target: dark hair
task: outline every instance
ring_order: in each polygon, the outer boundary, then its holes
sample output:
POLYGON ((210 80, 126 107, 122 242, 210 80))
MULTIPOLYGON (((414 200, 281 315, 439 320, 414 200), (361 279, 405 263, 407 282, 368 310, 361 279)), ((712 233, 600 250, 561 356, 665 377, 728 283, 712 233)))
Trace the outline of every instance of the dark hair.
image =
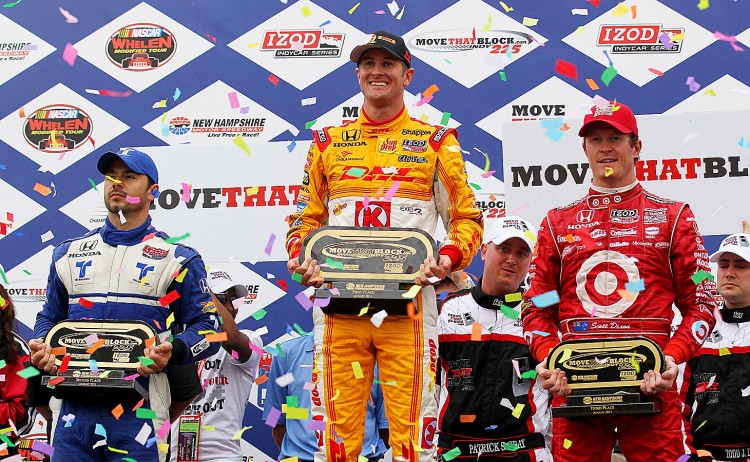
POLYGON ((18 349, 14 334, 15 314, 15 307, 7 291, 4 286, 0 283, 0 296, 5 300, 6 306, 0 310, 0 359, 8 361, 15 361, 18 357, 18 349))

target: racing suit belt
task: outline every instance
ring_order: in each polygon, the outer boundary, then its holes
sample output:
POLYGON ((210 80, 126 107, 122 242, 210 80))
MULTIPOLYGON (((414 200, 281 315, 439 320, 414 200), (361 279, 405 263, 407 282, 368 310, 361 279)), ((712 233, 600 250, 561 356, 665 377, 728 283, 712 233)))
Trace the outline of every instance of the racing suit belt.
POLYGON ((714 444, 704 444, 703 449, 710 452, 713 457, 717 460, 747 460, 750 456, 750 444, 746 443, 744 444, 728 445, 714 444))
POLYGON ((514 436, 502 438, 469 438, 462 436, 439 433, 438 446, 447 449, 460 448, 462 456, 471 456, 476 457, 480 454, 484 456, 494 455, 503 456, 508 456, 522 452, 526 452, 545 447, 545 441, 544 436, 540 433, 536 433, 520 436, 514 436))
POLYGON ((671 324, 669 320, 661 318, 586 318, 581 317, 562 320, 560 327, 564 340, 594 338, 631 337, 642 336, 652 339, 662 346, 669 340, 669 334, 671 330, 671 324))

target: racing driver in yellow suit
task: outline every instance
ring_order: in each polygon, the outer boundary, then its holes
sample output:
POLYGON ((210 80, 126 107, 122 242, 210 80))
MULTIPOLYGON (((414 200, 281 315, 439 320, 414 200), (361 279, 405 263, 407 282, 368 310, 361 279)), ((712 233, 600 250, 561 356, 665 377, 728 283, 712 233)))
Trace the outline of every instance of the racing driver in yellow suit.
POLYGON ((296 212, 290 215, 290 227, 286 243, 290 258, 288 268, 303 285, 319 287, 323 283, 316 260, 299 261, 301 243, 308 234, 320 226, 395 227, 419 228, 434 236, 438 219, 442 220, 448 235, 435 258, 426 258, 414 283, 424 287, 413 300, 415 314, 407 315, 406 300, 371 301, 369 314, 359 317, 360 305, 354 311, 336 307, 335 297, 326 308, 314 307, 315 357, 313 375, 319 377, 312 392, 313 418, 327 421, 325 438, 315 461, 357 461, 362 443, 366 404, 377 360, 384 396, 394 460, 425 461, 434 459, 437 416, 434 383, 438 350, 436 325, 438 316, 434 286, 451 273, 468 266, 482 241, 483 219, 469 184, 455 130, 427 124, 409 117, 403 101, 404 88, 412 81, 411 56, 402 38, 389 32, 379 31, 372 34, 369 43, 355 47, 351 54, 364 98, 359 119, 339 127, 331 127, 313 132, 314 140, 309 151, 296 212), (370 315, 384 308, 388 314, 378 328, 371 322, 370 315), (362 381, 356 379, 352 362, 358 362, 364 376, 362 381))

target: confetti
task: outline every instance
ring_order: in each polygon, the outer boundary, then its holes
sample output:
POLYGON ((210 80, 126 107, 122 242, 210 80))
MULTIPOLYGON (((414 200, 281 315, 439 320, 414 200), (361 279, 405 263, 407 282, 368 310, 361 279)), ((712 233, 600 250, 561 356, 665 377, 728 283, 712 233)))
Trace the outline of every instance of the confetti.
POLYGON ((600 89, 598 88, 600 88, 597 84, 593 79, 587 78, 586 81, 590 88, 595 91, 600 89))
POLYGON ((302 15, 305 17, 309 17, 311 14, 309 7, 305 6, 304 5, 301 9, 302 15))
POLYGON ((265 252, 267 255, 271 255, 271 252, 276 238, 275 234, 272 233, 269 237, 269 239, 265 248, 265 252))
POLYGON ((405 9, 405 4, 401 9, 401 11, 396 15, 396 19, 399 20, 401 20, 403 16, 405 9))
POLYGON ((277 377, 275 381, 278 386, 281 387, 285 387, 294 382, 294 375, 290 372, 287 373, 277 377))
POLYGON ((387 6, 392 16, 394 16, 398 13, 399 9, 399 7, 396 1, 395 0, 387 4, 387 6))
POLYGON ((406 292, 401 295, 404 299, 411 299, 415 298, 420 291, 421 290, 421 286, 415 284, 406 292))
POLYGON ((482 324, 480 323, 474 322, 472 325, 471 341, 481 341, 482 331, 482 324))
POLYGON ((228 341, 228 334, 225 332, 218 332, 220 333, 208 334, 204 337, 209 343, 224 342, 228 341))
POLYGON ((151 420, 156 419, 156 413, 154 410, 140 407, 141 408, 136 409, 136 418, 147 419, 151 420))
POLYGON ((636 280, 626 283, 625 286, 628 291, 632 293, 637 293, 637 292, 645 290, 645 284, 644 280, 640 279, 636 280))
POLYGON ((351 364, 355 378, 360 379, 364 378, 364 375, 362 371, 360 363, 357 361, 352 361, 351 364))
POLYGON ((525 26, 535 26, 538 24, 539 20, 539 19, 527 17, 524 17, 522 23, 525 26))
POLYGON ((584 8, 582 9, 572 9, 571 12, 572 15, 577 15, 588 16, 588 10, 584 8))
POLYGON ((501 1, 500 0, 500 5, 502 6, 506 13, 514 10, 513 7, 509 7, 505 2, 501 1))
MULTIPOLYGON (((281 412, 278 408, 272 407, 269 412, 268 416, 265 422, 267 426, 273 427, 271 428, 276 427, 278 420, 281 416, 281 412)), ((278 384, 278 379, 277 382, 278 384)))
POLYGON ((63 52, 62 58, 65 62, 71 66, 73 66, 75 62, 77 55, 77 51, 71 43, 67 43, 63 52))
POLYGON ((601 81, 607 86, 609 86, 611 82, 618 74, 617 70, 613 67, 611 66, 606 69, 603 72, 601 76, 601 81))
POLYGON ((16 374, 22 378, 26 379, 40 375, 40 371, 34 367, 29 367, 17 372, 18 373, 16 374))
POLYGON ((301 100, 301 105, 304 106, 315 105, 316 103, 316 97, 312 97, 308 98, 305 98, 301 100))
POLYGON ((34 191, 39 193, 43 195, 43 196, 47 196, 53 191, 48 187, 39 183, 36 183, 33 189, 34 191))
POLYGON ((250 149, 246 144, 242 136, 238 135, 233 139, 234 144, 241 148, 247 155, 251 155, 251 151, 250 149))
POLYGON ((237 432, 232 436, 231 440, 236 441, 240 440, 244 432, 249 429, 253 427, 251 426, 246 426, 244 427, 243 427, 237 432))
POLYGON ((563 443, 563 447, 566 449, 569 449, 572 445, 572 441, 566 438, 565 438, 563 443))
MULTIPOLYGON (((305 129, 308 130, 312 128, 315 124, 317 122, 317 118, 312 120, 305 123, 305 129)), ((351 176, 351 173, 350 174, 351 176)))
POLYGON ((268 82, 269 81, 276 86, 278 86, 280 81, 279 78, 272 74, 270 74, 268 78, 268 82))
POLYGON ((687 79, 686 84, 691 92, 695 93, 701 86, 700 84, 696 82, 695 78, 693 76, 689 76, 687 79))
MULTIPOLYGON (((182 240, 184 240, 190 237, 190 233, 185 233, 184 235, 165 239, 166 243, 173 244, 182 240)), ((144 238, 144 240, 148 240, 146 239, 144 238)))
POLYGON ((452 460, 459 456, 461 453, 460 447, 456 447, 442 454, 442 456, 443 460, 448 461, 452 460))
POLYGON ((711 281, 715 280, 714 279, 713 276, 709 273, 703 270, 700 270, 690 277, 692 278, 691 279, 696 285, 702 282, 707 279, 711 281))
POLYGON ((231 109, 236 109, 240 107, 240 105, 236 91, 232 91, 227 94, 230 104, 231 109))
POLYGON ((451 112, 443 112, 440 123, 442 125, 446 125, 449 123, 451 116, 451 112))
POLYGON ((564 76, 569 77, 575 80, 578 80, 577 68, 575 64, 561 59, 557 59, 555 67, 555 72, 564 76))
POLYGON ((215 37, 211 35, 206 33, 205 36, 214 43, 216 43, 216 39, 215 37))
POLYGON ((159 302, 161 306, 166 307, 173 302, 180 298, 180 294, 175 290, 173 290, 167 294, 159 299, 159 302))
POLYGON ((505 72, 503 71, 499 71, 499 75, 502 81, 507 81, 507 77, 505 72))
POLYGON ((348 12, 350 15, 354 13, 354 12, 360 5, 360 3, 358 1, 352 8, 348 10, 348 12))
POLYGON ((559 303, 560 299, 557 291, 553 290, 531 298, 536 307, 545 307, 553 305, 559 303))
POLYGON ((698 2, 697 7, 699 10, 704 10, 709 8, 709 0, 699 0, 699 4, 698 2))
POLYGON ((605 177, 608 177, 614 174, 614 169, 610 167, 605 167, 605 172, 604 170, 605 177))
POLYGON ((520 311, 518 311, 512 308, 505 305, 501 305, 501 312, 507 317, 511 319, 516 320, 520 317, 520 311))
POLYGON ((82 297, 78 299, 78 304, 87 308, 92 308, 93 306, 93 302, 82 297))
MULTIPOLYGON (((295 300, 308 312, 313 306, 313 304, 305 293, 306 292, 300 292, 295 296, 295 300)), ((295 275, 298 275, 300 279, 298 282, 301 282, 301 275, 295 273, 292 277, 293 280, 295 275)))
POLYGON ((65 17, 67 23, 73 24, 78 23, 78 19, 67 11, 61 7, 59 7, 59 10, 61 14, 65 17))
POLYGON ((373 325, 378 328, 382 325, 382 323, 384 320, 388 315, 386 311, 382 310, 377 312, 372 315, 370 320, 373 325))
POLYGON ((99 339, 99 340, 89 347, 86 351, 87 354, 91 355, 102 346, 104 345, 105 341, 105 339, 99 339))

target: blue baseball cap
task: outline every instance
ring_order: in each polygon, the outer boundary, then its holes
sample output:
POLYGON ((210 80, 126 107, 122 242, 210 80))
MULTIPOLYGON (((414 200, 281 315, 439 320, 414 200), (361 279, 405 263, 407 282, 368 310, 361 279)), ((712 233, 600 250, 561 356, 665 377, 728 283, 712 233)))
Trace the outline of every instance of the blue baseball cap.
POLYGON ((120 159, 131 169, 137 173, 147 175, 154 183, 158 183, 158 170, 153 160, 144 152, 131 148, 122 148, 116 152, 106 152, 100 157, 97 164, 97 168, 100 173, 105 174, 110 163, 116 159, 120 159))

